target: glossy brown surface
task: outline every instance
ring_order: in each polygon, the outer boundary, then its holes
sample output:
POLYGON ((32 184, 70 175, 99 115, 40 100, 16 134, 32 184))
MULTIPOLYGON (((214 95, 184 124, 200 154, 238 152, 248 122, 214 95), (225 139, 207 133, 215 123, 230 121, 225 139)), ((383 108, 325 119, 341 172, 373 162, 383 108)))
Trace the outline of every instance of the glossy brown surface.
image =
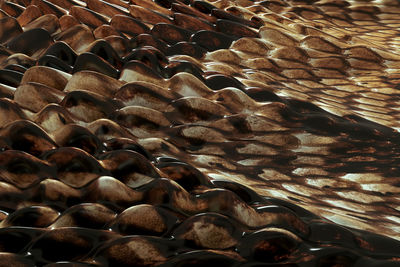
POLYGON ((400 265, 399 131, 399 47, 400 5, 398 1, 292 1, 94 0, 79 1, 43 0, 5 0, 0 3, 0 262, 12 266, 386 266, 400 265))

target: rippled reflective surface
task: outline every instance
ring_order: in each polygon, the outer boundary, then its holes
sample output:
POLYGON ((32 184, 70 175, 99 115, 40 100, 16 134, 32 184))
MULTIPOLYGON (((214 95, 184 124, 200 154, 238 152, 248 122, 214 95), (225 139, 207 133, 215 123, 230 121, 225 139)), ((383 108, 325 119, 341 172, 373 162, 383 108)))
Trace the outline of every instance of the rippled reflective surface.
POLYGON ((398 42, 400 5, 398 1, 277 1, 109 0, 64 1, 56 0, 13 0, 0 3, 0 260, 11 266, 203 266, 207 264, 226 266, 398 266, 400 261, 399 190, 398 75, 399 69, 398 42))

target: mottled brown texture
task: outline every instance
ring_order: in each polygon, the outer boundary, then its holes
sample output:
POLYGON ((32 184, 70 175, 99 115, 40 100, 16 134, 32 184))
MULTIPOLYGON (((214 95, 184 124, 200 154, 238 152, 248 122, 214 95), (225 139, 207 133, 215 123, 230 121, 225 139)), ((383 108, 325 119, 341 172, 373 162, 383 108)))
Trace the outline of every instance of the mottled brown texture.
POLYGON ((400 260, 399 202, 399 78, 399 2, 394 0, 376 1, 275 1, 111 0, 64 1, 58 0, 0 1, 0 262, 12 266, 265 266, 396 266, 400 260))

